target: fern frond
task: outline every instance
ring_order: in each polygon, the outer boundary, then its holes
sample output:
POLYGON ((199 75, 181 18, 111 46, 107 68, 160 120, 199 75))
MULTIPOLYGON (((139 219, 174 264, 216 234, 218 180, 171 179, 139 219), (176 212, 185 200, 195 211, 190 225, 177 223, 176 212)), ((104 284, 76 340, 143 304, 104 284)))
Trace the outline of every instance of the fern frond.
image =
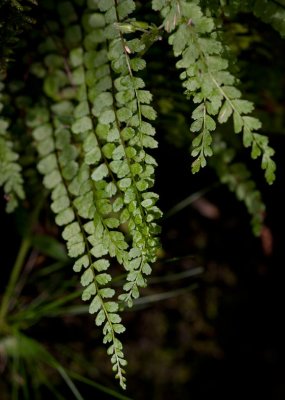
MULTIPOLYGON (((149 104, 152 96, 144 87, 144 81, 134 74, 145 67, 145 61, 138 55, 144 48, 145 44, 138 39, 126 40, 121 31, 121 24, 135 7, 135 3, 129 0, 107 3, 103 1, 97 3, 101 12, 105 13, 105 41, 102 39, 101 50, 95 55, 98 60, 93 71, 95 79, 94 87, 90 89, 90 94, 93 105, 92 113, 99 120, 96 129, 101 148, 105 150, 105 161, 94 172, 94 178, 99 180, 106 176, 111 176, 116 192, 116 210, 120 216, 120 222, 126 225, 132 240, 132 247, 129 253, 129 259, 124 262, 124 267, 128 271, 127 282, 124 286, 125 294, 120 295, 119 299, 131 305, 133 299, 139 296, 138 288, 146 285, 144 275, 148 275, 151 271, 149 263, 155 262, 158 242, 156 237, 159 229, 154 221, 161 216, 160 210, 156 207, 157 195, 148 191, 153 186, 155 161, 150 155, 146 153, 146 149, 158 147, 154 138, 155 130, 146 119, 153 120, 157 115, 149 104), (100 77, 96 83, 96 75, 100 77), (99 74, 104 74, 102 79, 99 74)), ((89 35, 95 35, 94 29, 89 35)))
MULTIPOLYGON (((1 170, 0 179, 0 187, 3 186, 6 202, 7 200, 6 209, 7 212, 13 212, 18 205, 19 201, 24 199, 25 195, 23 185, 22 168, 18 161, 20 157, 14 148, 14 144, 10 135, 9 134, 9 124, 8 120, 0 115, 0 172, 1 170)), ((4 106, 3 101, 3 96, 4 84, 0 81, 0 112, 2 112, 4 106)))
POLYGON ((193 132, 201 132, 194 141, 192 155, 196 158, 192 165, 192 169, 194 173, 206 164, 206 156, 212 155, 210 131, 215 129, 214 115, 221 124, 227 122, 232 115, 235 133, 243 132, 243 143, 245 147, 251 147, 251 154, 252 158, 262 157, 261 167, 265 170, 266 181, 271 184, 275 178, 275 162, 271 159, 275 151, 268 145, 268 138, 256 132, 261 128, 260 120, 247 115, 253 111, 253 104, 248 101, 241 99, 241 92, 235 87, 236 79, 228 70, 228 62, 223 55, 223 45, 218 38, 213 18, 203 15, 200 7, 194 2, 178 1, 166 2, 153 2, 154 9, 160 9, 164 22, 164 27, 169 32, 173 32, 168 40, 173 47, 175 57, 182 57, 177 63, 177 68, 186 69, 180 75, 188 97, 193 97, 193 103, 199 103, 192 115, 194 121, 189 129, 193 132))
POLYGON ((85 288, 82 295, 84 301, 92 299, 89 309, 90 314, 98 313, 94 322, 99 326, 103 325, 104 343, 111 343, 108 351, 112 356, 111 360, 122 387, 124 387, 124 371, 122 367, 125 363, 121 342, 117 339, 117 335, 125 330, 121 323, 121 319, 117 312, 119 306, 111 300, 116 292, 108 284, 111 280, 111 276, 106 271, 111 263, 103 257, 106 253, 105 248, 105 241, 101 241, 99 236, 96 241, 92 240, 97 231, 92 219, 88 221, 88 215, 82 216, 81 208, 84 204, 88 211, 91 205, 86 198, 82 199, 81 194, 75 195, 75 191, 71 189, 75 179, 77 184, 82 187, 83 197, 89 190, 88 179, 88 166, 82 164, 80 168, 77 162, 78 153, 75 146, 70 141, 71 137, 70 132, 61 126, 55 129, 46 109, 35 109, 34 113, 39 116, 35 119, 29 119, 29 126, 33 128, 33 136, 36 141, 39 154, 41 158, 38 165, 38 169, 44 176, 43 184, 51 191, 52 202, 51 207, 56 216, 56 224, 64 228, 62 235, 66 242, 69 256, 76 259, 74 266, 75 272, 82 272, 81 283, 85 288))
POLYGON ((260 0, 255 0, 254 4, 253 9, 254 14, 263 21, 272 25, 274 29, 278 31, 282 37, 285 37, 285 4, 283 0, 278 1, 260 0))
POLYGON ((222 184, 226 184, 230 191, 234 192, 238 200, 242 201, 245 205, 251 217, 251 222, 253 233, 258 236, 261 232, 263 225, 265 214, 265 205, 262 199, 260 191, 258 190, 249 170, 244 163, 238 162, 235 161, 236 152, 233 148, 229 148, 227 144, 216 134, 213 145, 215 154, 215 157, 211 158, 209 163, 215 170, 222 184))
POLYGON ((149 121, 156 119, 156 113, 150 104, 151 96, 150 92, 144 89, 144 82, 139 78, 135 77, 135 73, 145 68, 145 62, 140 56, 140 52, 144 50, 145 44, 137 39, 126 41, 120 33, 120 39, 123 55, 127 69, 119 71, 113 65, 113 70, 122 74, 120 78, 115 81, 117 92, 115 96, 118 108, 116 120, 125 154, 130 170, 129 178, 132 182, 133 190, 129 199, 125 191, 125 201, 128 205, 128 210, 130 214, 129 227, 133 242, 132 251, 130 255, 131 260, 128 269, 129 273, 127 277, 128 282, 124 287, 126 294, 119 297, 130 305, 132 304, 132 298, 137 298, 137 287, 146 286, 145 275, 149 275, 151 271, 150 264, 156 260, 156 253, 159 245, 157 235, 160 231, 155 221, 161 217, 161 212, 156 205, 159 196, 149 190, 154 184, 154 169, 157 164, 153 157, 146 152, 148 148, 157 148, 157 143, 154 138, 155 130, 149 121), (133 129, 133 134, 123 137, 123 130, 129 128, 133 129), (134 99, 130 99, 129 104, 124 98, 130 90, 134 99), (126 112, 130 114, 126 118, 122 115, 126 112), (132 56, 128 55, 131 51, 132 56))
POLYGON ((68 254, 76 259, 74 269, 78 272, 84 271, 80 282, 84 285, 83 300, 91 300, 90 313, 97 313, 96 324, 103 325, 104 343, 111 343, 108 352, 121 385, 125 387, 124 369, 125 362, 121 344, 116 335, 124 331, 118 311, 119 305, 114 298, 115 292, 110 286, 112 277, 108 271, 110 264, 109 257, 114 258, 127 270, 127 280, 119 299, 131 307, 133 299, 139 297, 139 288, 146 286, 146 276, 151 273, 150 263, 155 262, 158 245, 157 235, 160 229, 154 221, 162 215, 156 204, 159 196, 149 190, 153 186, 155 161, 145 150, 157 147, 154 128, 148 121, 155 119, 156 114, 150 103, 152 97, 141 78, 135 75, 146 66, 141 56, 145 44, 147 31, 143 28, 142 38, 126 40, 121 31, 121 25, 136 6, 132 0, 116 1, 89 3, 82 16, 76 16, 76 10, 70 2, 60 3, 57 8, 67 34, 61 39, 54 27, 53 32, 54 38, 52 42, 44 41, 40 47, 44 55, 43 89, 49 103, 33 118, 29 120, 40 158, 38 169, 44 176, 44 184, 51 192, 52 202, 51 207, 56 216, 57 225, 64 227, 63 236, 67 242, 68 254), (83 31, 77 22, 81 17, 83 22, 83 31), (68 32, 78 32, 72 39, 68 32))
POLYGON ((225 1, 215 0, 201 0, 200 4, 203 9, 207 9, 211 14, 219 16, 222 14, 229 16, 234 16, 239 13, 253 13, 256 17, 269 24, 284 37, 285 35, 285 4, 283 0, 229 0, 225 1))
MULTIPOLYGON (((118 313, 119 305, 114 299, 115 291, 110 287, 112 278, 109 272, 110 261, 106 256, 116 257, 121 263, 128 259, 127 244, 122 233, 117 231, 119 221, 113 213, 111 199, 116 193, 111 181, 105 181, 107 167, 104 163, 104 153, 98 138, 98 130, 91 111, 91 104, 87 92, 88 74, 83 65, 83 49, 78 47, 79 41, 70 42, 68 36, 63 40, 58 41, 59 48, 51 46, 41 46, 54 52, 46 56, 46 70, 43 86, 50 103, 49 108, 35 109, 29 118, 28 125, 33 128, 33 134, 40 157, 38 169, 44 176, 43 184, 51 191, 52 202, 51 207, 56 216, 55 222, 63 228, 63 237, 66 241, 69 256, 76 259, 74 266, 75 272, 82 272, 81 283, 85 288, 82 295, 84 301, 91 300, 89 312, 96 315, 95 323, 99 326, 103 325, 104 344, 109 344, 108 350, 115 373, 122 387, 125 388, 124 366, 126 365, 122 345, 117 336, 125 330, 118 313), (71 52, 68 60, 60 52, 68 47, 71 52)), ((71 3, 66 3, 59 6, 59 12, 72 22, 67 27, 69 32, 75 32, 77 16, 73 17, 75 11, 71 3)))

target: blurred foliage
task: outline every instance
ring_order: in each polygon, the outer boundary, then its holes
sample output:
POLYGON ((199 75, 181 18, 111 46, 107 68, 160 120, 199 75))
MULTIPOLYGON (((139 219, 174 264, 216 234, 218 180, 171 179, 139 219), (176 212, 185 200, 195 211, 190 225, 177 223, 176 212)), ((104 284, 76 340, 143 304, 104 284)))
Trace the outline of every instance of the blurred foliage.
POLYGON ((2 72, 7 68, 7 63, 13 59, 13 52, 19 40, 25 29, 29 28, 35 21, 30 15, 30 11, 33 5, 37 4, 36 0, 1 0, 0 3, 0 71, 2 72))

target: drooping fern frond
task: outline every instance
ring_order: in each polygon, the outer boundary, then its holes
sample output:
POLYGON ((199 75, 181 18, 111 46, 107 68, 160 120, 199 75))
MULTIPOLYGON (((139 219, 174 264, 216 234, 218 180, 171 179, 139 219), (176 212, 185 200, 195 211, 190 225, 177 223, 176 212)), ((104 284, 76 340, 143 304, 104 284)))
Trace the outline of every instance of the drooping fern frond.
MULTIPOLYGON (((106 272, 110 264, 104 256, 105 252, 96 231, 99 226, 95 226, 92 218, 88 220, 88 209, 83 213, 81 207, 83 196, 90 192, 90 187, 88 166, 83 165, 79 168, 77 161, 78 153, 75 146, 71 142, 71 133, 62 126, 55 128, 52 124, 46 109, 35 109, 33 113, 37 118, 29 118, 29 126, 34 128, 33 135, 36 141, 38 151, 41 157, 38 166, 39 171, 44 175, 44 184, 52 193, 52 202, 51 207, 56 215, 56 224, 64 228, 62 235, 66 242, 69 256, 76 259, 74 266, 75 272, 82 272, 81 283, 85 288, 82 295, 84 301, 92 299, 89 309, 90 314, 97 314, 95 322, 99 326, 103 324, 104 343, 110 343, 108 353, 112 355, 112 364, 123 388, 124 380, 122 367, 125 363, 121 342, 117 339, 117 335, 125 330, 121 323, 121 319, 117 312, 119 305, 111 300, 115 293, 113 289, 108 286, 111 276, 106 272), (78 187, 83 187, 79 194, 78 187)), ((85 198, 85 207, 89 206, 85 198)))
POLYGON ((138 53, 144 49, 144 39, 137 38, 128 40, 122 34, 120 25, 134 8, 134 2, 129 0, 106 2, 100 1, 89 4, 82 14, 77 15, 76 8, 71 2, 61 3, 56 7, 67 35, 61 39, 58 26, 47 23, 47 28, 52 30, 53 40, 45 40, 39 47, 44 56, 44 62, 34 70, 44 76, 43 89, 47 99, 43 99, 37 115, 29 115, 28 124, 32 130, 40 158, 38 169, 44 176, 43 184, 51 191, 52 202, 51 207, 56 214, 56 224, 63 227, 63 237, 67 242, 68 254, 76 260, 74 268, 77 273, 83 271, 81 282, 84 287, 83 300, 91 300, 90 313, 97 313, 96 324, 103 325, 104 343, 111 343, 108 350, 117 377, 125 388, 124 367, 125 362, 121 344, 116 335, 124 331, 118 311, 119 303, 114 299, 115 291, 109 285, 113 278, 108 271, 110 264, 109 257, 114 258, 127 272, 127 280, 119 297, 120 301, 131 306, 133 299, 139 297, 139 288, 146 286, 146 276, 151 273, 150 263, 155 262, 158 245, 157 236, 159 229, 155 221, 162 214, 155 204, 159 196, 148 190, 153 186, 155 159, 145 151, 158 146, 154 138, 155 130, 149 122, 157 116, 150 104, 152 96, 145 88, 143 80, 135 74, 145 67, 145 62, 138 53), (82 19, 82 27, 77 23, 82 19))
POLYGON ((209 163, 215 170, 219 178, 221 183, 225 184, 236 196, 238 200, 242 201, 245 205, 251 217, 251 223, 253 232, 255 235, 259 235, 263 226, 265 211, 265 205, 262 199, 260 191, 258 190, 249 170, 244 163, 235 161, 236 155, 236 151, 228 146, 221 138, 220 136, 216 135, 214 139, 213 145, 215 156, 210 159, 209 163))
POLYGON ((260 121, 256 118, 249 115, 253 110, 253 104, 246 100, 241 99, 241 92, 236 87, 236 79, 228 69, 229 63, 224 57, 223 46, 217 34, 213 18, 203 15, 201 8, 193 1, 159 1, 153 0, 153 9, 160 10, 164 20, 164 26, 167 32, 172 32, 169 41, 173 48, 175 57, 181 57, 176 66, 185 70, 180 76, 186 89, 186 95, 193 98, 193 102, 199 104, 192 113, 193 122, 189 130, 198 134, 192 143, 193 147, 192 155, 195 159, 192 165, 192 172, 197 172, 206 165, 206 158, 213 154, 211 145, 212 139, 212 133, 216 128, 216 121, 221 124, 227 122, 233 115, 234 133, 243 133, 243 143, 245 147, 251 147, 251 154, 252 158, 262 157, 261 167, 265 170, 265 176, 268 183, 272 183, 275 177, 275 162, 271 159, 275 151, 268 145, 268 138, 257 132, 261 127, 260 121))
POLYGON ((125 330, 118 312, 119 305, 113 298, 116 292, 110 286, 111 276, 108 270, 110 263, 107 254, 121 262, 128 259, 127 244, 122 233, 114 229, 120 224, 114 214, 110 198, 114 196, 113 186, 104 180, 104 173, 99 177, 98 172, 99 164, 103 157, 103 152, 99 144, 96 127, 91 112, 90 102, 88 96, 84 68, 82 64, 82 49, 78 47, 82 35, 75 10, 71 3, 66 2, 59 5, 58 10, 60 15, 64 16, 64 22, 69 15, 67 31, 71 33, 62 40, 55 38, 54 46, 41 46, 42 49, 55 51, 70 50, 70 58, 53 52, 45 56, 47 68, 43 85, 51 105, 38 110, 35 117, 30 116, 28 123, 33 129, 33 134, 40 157, 38 168, 44 176, 43 184, 51 191, 52 201, 51 208, 56 214, 56 224, 63 227, 63 237, 66 241, 69 256, 76 259, 73 270, 81 273, 81 284, 85 287, 82 297, 83 301, 90 301, 89 313, 96 314, 95 324, 99 326, 103 325, 104 343, 109 344, 108 349, 116 376, 124 389, 125 385, 124 370, 125 361, 121 342, 116 336, 125 330), (73 36, 76 29, 78 41, 73 36))
POLYGON ((5 194, 5 198, 7 202, 6 209, 7 212, 13 212, 17 206, 19 201, 25 198, 24 188, 23 187, 22 168, 18 161, 19 160, 19 156, 15 150, 13 141, 9 133, 9 121, 1 115, 4 107, 3 96, 4 84, 0 80, 0 172, 1 170, 0 179, 0 187, 2 186, 5 194))

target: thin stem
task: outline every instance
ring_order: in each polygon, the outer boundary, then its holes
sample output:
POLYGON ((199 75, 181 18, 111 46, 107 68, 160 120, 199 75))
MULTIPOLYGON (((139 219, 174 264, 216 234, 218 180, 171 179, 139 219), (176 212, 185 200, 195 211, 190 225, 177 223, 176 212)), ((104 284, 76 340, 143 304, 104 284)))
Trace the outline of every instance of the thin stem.
POLYGON ((4 323, 5 318, 9 308, 10 299, 13 292, 18 279, 20 273, 31 245, 31 241, 29 236, 23 239, 15 262, 10 277, 8 284, 3 296, 0 311, 0 326, 4 323))

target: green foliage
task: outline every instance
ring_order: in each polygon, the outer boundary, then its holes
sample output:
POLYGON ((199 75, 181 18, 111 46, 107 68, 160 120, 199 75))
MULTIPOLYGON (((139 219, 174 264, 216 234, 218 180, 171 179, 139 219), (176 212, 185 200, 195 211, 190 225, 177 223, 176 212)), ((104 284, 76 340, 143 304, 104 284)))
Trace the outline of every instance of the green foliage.
POLYGON ((185 110, 192 110, 190 132, 192 140, 193 174, 206 166, 208 157, 220 180, 243 201, 251 215, 254 233, 258 234, 262 226, 264 209, 260 194, 245 165, 234 160, 235 152, 231 144, 230 134, 242 134, 242 147, 251 148, 251 158, 261 158, 261 166, 270 185, 275 179, 274 151, 269 145, 268 138, 260 133, 261 123, 253 113, 253 103, 243 98, 238 85, 228 47, 222 34, 222 13, 231 16, 242 11, 252 12, 284 34, 283 7, 274 2, 218 1, 152 0, 153 11, 159 11, 160 26, 135 18, 136 2, 131 0, 73 0, 60 2, 44 0, 39 11, 45 18, 44 28, 37 27, 37 35, 29 34, 34 48, 24 59, 23 64, 28 71, 21 89, 12 89, 18 83, 11 80, 7 90, 13 94, 4 108, 4 86, 1 86, 0 153, 0 183, 7 197, 7 210, 11 212, 24 197, 22 171, 25 167, 15 149, 19 148, 19 154, 24 153, 24 145, 15 133, 27 137, 38 151, 37 168, 42 177, 43 186, 50 192, 50 207, 55 215, 55 224, 60 227, 69 256, 74 260, 73 270, 80 274, 80 282, 83 287, 82 300, 89 302, 89 312, 95 316, 95 324, 102 327, 103 341, 107 346, 113 368, 122 388, 126 388, 124 368, 126 364, 122 344, 117 336, 125 331, 119 311, 139 297, 141 288, 145 287, 158 253, 160 228, 157 223, 162 214, 156 204, 160 197, 153 191, 156 162, 151 152, 158 147, 154 123, 160 119, 152 105, 153 96, 147 87, 145 54, 155 42, 158 47, 160 40, 166 35, 176 57, 180 58, 176 64, 187 99, 185 110), (126 276, 122 289, 112 285, 118 271, 126 276), (217 128, 228 133, 221 139, 216 133, 217 128))

